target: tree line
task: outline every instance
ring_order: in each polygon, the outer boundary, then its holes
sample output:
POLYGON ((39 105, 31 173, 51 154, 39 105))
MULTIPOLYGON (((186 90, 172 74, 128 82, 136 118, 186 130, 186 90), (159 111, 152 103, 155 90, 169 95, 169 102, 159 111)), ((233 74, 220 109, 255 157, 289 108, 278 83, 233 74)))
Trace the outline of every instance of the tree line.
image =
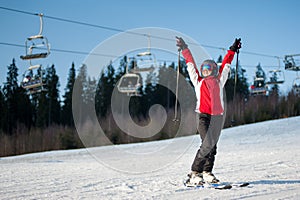
MULTIPOLYGON (((76 70, 74 62, 70 67, 64 92, 61 96, 59 78, 54 64, 46 68, 43 75, 46 81, 45 90, 35 94, 29 95, 25 89, 21 87, 18 80, 20 74, 14 58, 11 64, 7 66, 7 73, 6 80, 0 87, 0 156, 6 156, 40 151, 79 148, 84 147, 76 131, 72 111, 72 98, 75 81, 79 83, 78 93, 82 97, 84 106, 91 106, 95 108, 99 122, 106 135, 112 143, 117 144, 165 139, 174 137, 179 125, 173 123, 176 95, 166 87, 159 84, 159 80, 166 75, 168 69, 177 70, 176 63, 164 64, 157 70, 149 72, 143 81, 144 85, 139 90, 139 96, 131 96, 129 104, 130 115, 134 122, 142 126, 149 123, 149 110, 152 105, 159 104, 166 110, 167 120, 162 130, 157 134, 151 137, 142 139, 127 135, 119 128, 114 120, 111 109, 111 98, 113 90, 122 76, 126 73, 126 66, 133 67, 135 61, 128 62, 125 55, 118 64, 109 63, 101 73, 99 79, 87 75, 87 66, 83 64, 76 70)), ((232 67, 230 76, 225 86, 226 96, 226 114, 225 127, 293 116, 300 115, 300 100, 297 94, 292 90, 285 96, 279 95, 279 86, 275 84, 272 88, 269 96, 251 96, 249 92, 249 85, 245 75, 246 70, 240 65, 237 72, 238 80, 235 79, 236 68, 232 67), (236 83, 236 96, 233 92, 236 83)), ((182 59, 180 73, 185 77, 187 82, 191 85, 185 63, 182 59)), ((186 104, 195 105, 195 97, 193 92, 186 104)), ((195 117, 194 109, 186 111, 192 122, 195 117)), ((196 129, 192 126, 186 131, 185 135, 195 134, 196 129)), ((120 102, 122 103, 127 94, 120 94, 120 102)), ((168 78, 176 80, 176 76, 168 78)), ((217 62, 222 60, 221 55, 217 62)), ((107 145, 104 141, 101 145, 107 145)), ((180 95, 189 95, 184 93, 180 95)))

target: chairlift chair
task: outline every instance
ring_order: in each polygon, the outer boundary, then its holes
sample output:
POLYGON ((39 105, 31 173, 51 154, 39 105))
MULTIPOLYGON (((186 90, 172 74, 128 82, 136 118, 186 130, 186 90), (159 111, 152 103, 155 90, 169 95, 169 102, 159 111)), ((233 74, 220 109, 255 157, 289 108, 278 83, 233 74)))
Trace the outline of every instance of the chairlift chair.
POLYGON ((298 76, 293 80, 293 84, 292 88, 293 90, 296 94, 300 94, 300 77, 298 76))
POLYGON ((48 42, 47 38, 41 35, 38 35, 34 36, 28 37, 25 43, 26 49, 26 55, 22 55, 19 57, 23 60, 29 60, 33 59, 46 58, 50 53, 50 46, 48 42), (35 49, 39 49, 36 51, 35 50, 35 49), (35 52, 33 52, 34 50, 35 52))
POLYGON ((155 55, 151 53, 151 39, 150 34, 147 35, 148 39, 148 47, 146 51, 138 53, 136 58, 136 62, 134 62, 134 66, 133 67, 130 71, 132 73, 149 72, 153 71, 156 67, 157 66, 156 61, 155 55))
POLYGON ((284 74, 284 72, 278 69, 274 70, 270 70, 268 73, 268 77, 269 81, 268 79, 267 84, 280 84, 284 83, 285 79, 284 74))
POLYGON ((28 68, 23 75, 23 78, 21 84, 22 87, 27 90, 28 94, 31 94, 43 91, 45 91, 44 86, 45 85, 43 79, 43 72, 41 66, 42 65, 33 65, 28 68))
POLYGON ((296 71, 300 71, 300 62, 296 62, 299 60, 295 60, 294 57, 299 56, 300 56, 300 54, 296 54, 292 55, 286 55, 284 61, 285 65, 285 69, 288 70, 296 71))
POLYGON ((256 77, 255 76, 253 85, 250 86, 250 94, 254 96, 259 95, 268 95, 268 87, 265 83, 265 79, 261 77, 256 77))
POLYGON ((137 54, 137 57, 135 62, 134 63, 134 67, 129 71, 132 73, 149 72, 153 71, 155 68, 157 64, 156 65, 156 60, 154 54, 153 54, 149 51, 145 51, 147 52, 142 52, 137 54))
POLYGON ((36 35, 31 36, 26 39, 25 44, 26 50, 26 54, 19 57, 23 60, 29 60, 33 59, 46 58, 50 53, 50 44, 48 43, 48 39, 44 36, 42 35, 43 27, 43 18, 42 20, 43 14, 39 14, 40 20, 40 30, 38 34, 36 35))
POLYGON ((140 77, 138 74, 132 73, 127 73, 120 78, 117 88, 118 87, 119 92, 123 93, 127 93, 128 96, 140 96, 139 91, 139 90, 141 86, 140 81, 140 77))

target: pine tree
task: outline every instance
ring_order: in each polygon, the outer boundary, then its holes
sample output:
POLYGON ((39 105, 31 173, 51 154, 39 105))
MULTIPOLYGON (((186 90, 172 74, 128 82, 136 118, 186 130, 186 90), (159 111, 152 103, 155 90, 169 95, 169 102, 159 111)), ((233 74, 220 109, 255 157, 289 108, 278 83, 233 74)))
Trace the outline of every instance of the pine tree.
POLYGON ((115 75, 116 82, 117 81, 119 81, 122 76, 126 73, 127 67, 127 56, 124 56, 120 61, 120 63, 115 75))
POLYGON ((154 100, 156 100, 152 103, 157 104, 159 104, 166 108, 170 106, 170 91, 167 90, 169 89, 159 83, 166 82, 166 80, 164 79, 168 78, 167 67, 165 62, 164 65, 159 68, 158 79, 157 89, 156 91, 154 100))
POLYGON ((247 99, 249 96, 249 86, 247 82, 247 77, 246 79, 245 74, 246 70, 240 65, 238 65, 238 69, 237 82, 235 82, 235 74, 236 72, 235 67, 233 67, 231 68, 231 72, 225 86, 227 100, 228 102, 233 100, 234 91, 235 85, 236 83, 236 97, 242 97, 243 99, 247 99))
POLYGON ((241 65, 239 65, 238 76, 237 88, 237 92, 242 98, 247 99, 249 96, 249 85, 247 81, 247 79, 245 75, 246 71, 241 65))
POLYGON ((255 75, 256 73, 256 78, 264 78, 262 79, 266 80, 266 75, 263 69, 262 68, 260 63, 259 63, 256 68, 257 68, 256 72, 255 75))
POLYGON ((88 86, 87 77, 87 67, 84 63, 79 69, 78 76, 77 74, 76 80, 74 83, 74 85, 72 97, 72 110, 73 114, 75 112, 76 115, 73 115, 74 119, 74 121, 76 121, 77 126, 79 126, 83 125, 86 121, 87 117, 86 100, 85 93, 88 86))
POLYGON ((106 99, 105 101, 106 88, 107 81, 103 70, 101 73, 101 74, 100 78, 98 82, 96 91, 95 102, 96 112, 98 116, 103 117, 105 116, 107 111, 107 107, 105 103, 106 99))
MULTIPOLYGON (((175 105, 176 96, 175 96, 176 94, 172 92, 169 88, 170 88, 172 83, 171 82, 169 79, 172 78, 170 79, 176 80, 177 78, 177 76, 173 76, 169 78, 168 79, 167 96, 167 109, 173 108, 175 105)), ((170 69, 172 69, 177 72, 177 67, 179 66, 175 66, 175 63, 173 62, 167 67, 170 69)), ((179 68, 180 73, 182 73, 182 68, 179 68)), ((165 75, 167 75, 166 73, 165 75)), ((169 74, 168 76, 170 76, 169 74)))
MULTIPOLYGON (((48 126, 49 118, 49 111, 48 92, 48 79, 47 70, 41 68, 38 70, 42 70, 42 78, 44 80, 43 82, 45 83, 44 90, 38 93, 36 93, 32 94, 31 102, 34 109, 33 118, 33 122, 36 127, 38 127, 43 128, 48 126)), ((39 71, 38 71, 39 75, 41 72, 39 71)))
POLYGON ((84 63, 79 69, 79 72, 77 78, 76 77, 77 81, 78 85, 79 85, 78 90, 78 95, 82 97, 83 99, 84 97, 84 91, 87 86, 87 67, 84 63))
POLYGON ((36 111, 36 125, 39 127, 46 127, 52 124, 60 124, 60 112, 61 110, 59 96, 59 78, 56 74, 55 66, 53 64, 52 66, 47 68, 46 70, 46 74, 45 78, 46 80, 46 84, 45 86, 46 90, 36 94, 38 99, 36 103, 37 106, 36 111))
POLYGON ((185 60, 180 60, 180 71, 181 75, 183 75, 187 81, 191 84, 192 84, 190 80, 190 78, 187 70, 187 66, 185 60))
POLYGON ((146 117, 147 119, 147 115, 150 108, 154 103, 155 101, 155 95, 157 88, 157 74, 153 71, 152 71, 148 74, 147 74, 145 82, 146 84, 144 90, 144 94, 142 97, 142 101, 144 106, 142 107, 142 111, 141 111, 145 119, 146 117))
POLYGON ((0 112, 1 110, 0 119, 0 136, 3 130, 4 120, 5 119, 4 116, 6 116, 6 111, 5 107, 6 109, 5 105, 4 96, 2 91, 2 87, 0 85, 0 112))
POLYGON ((277 73, 276 72, 272 74, 272 77, 270 77, 271 82, 276 84, 273 84, 271 90, 271 94, 277 96, 279 95, 279 85, 276 83, 280 80, 277 79, 279 78, 277 73))
POLYGON ((13 59, 11 64, 8 67, 8 71, 6 81, 3 88, 4 96, 7 108, 7 110, 4 122, 4 131, 7 133, 12 134, 13 130, 17 123, 17 118, 16 93, 19 86, 18 85, 18 78, 17 80, 18 74, 18 69, 15 63, 15 59, 13 59))
POLYGON ((87 106, 89 106, 88 110, 94 109, 95 105, 95 95, 97 86, 96 81, 97 80, 93 77, 94 78, 88 77, 87 82, 86 88, 84 94, 84 101, 87 106))
POLYGON ((49 102, 47 96, 47 92, 45 91, 43 91, 37 95, 36 108, 35 120, 34 120, 37 127, 42 127, 40 128, 46 127, 48 126, 49 118, 49 102))
POLYGON ((47 68, 47 76, 46 74, 47 80, 47 90, 49 105, 48 104, 49 108, 48 125, 51 125, 52 123, 56 124, 60 124, 60 112, 61 108, 60 106, 59 87, 59 78, 57 74, 56 73, 55 67, 53 64, 51 67, 47 68))
POLYGON ((5 84, 3 89, 4 93, 1 92, 1 105, 3 108, 1 119, 2 127, 5 132, 12 134, 17 125, 22 124, 26 126, 24 127, 30 128, 32 124, 32 109, 30 100, 28 95, 26 95, 26 91, 18 85, 18 69, 15 63, 15 61, 13 58, 12 64, 8 66, 7 80, 5 84))
POLYGON ((111 96, 114 88, 116 84, 115 74, 115 70, 112 64, 113 63, 110 63, 105 70, 102 71, 101 76, 99 80, 97 85, 95 102, 96 106, 96 110, 97 114, 103 117, 107 115, 108 114, 111 102, 111 96))
POLYGON ((17 123, 19 123, 25 125, 28 129, 28 131, 33 124, 33 112, 34 110, 31 103, 29 96, 27 95, 27 91, 21 87, 18 87, 15 95, 16 103, 15 102, 17 115, 16 118, 17 123))
POLYGON ((72 65, 69 71, 69 74, 67 84, 65 89, 65 93, 63 97, 64 99, 62 109, 62 122, 64 125, 73 126, 74 126, 73 116, 72 111, 72 96, 74 84, 76 77, 76 72, 74 63, 72 63, 72 65))

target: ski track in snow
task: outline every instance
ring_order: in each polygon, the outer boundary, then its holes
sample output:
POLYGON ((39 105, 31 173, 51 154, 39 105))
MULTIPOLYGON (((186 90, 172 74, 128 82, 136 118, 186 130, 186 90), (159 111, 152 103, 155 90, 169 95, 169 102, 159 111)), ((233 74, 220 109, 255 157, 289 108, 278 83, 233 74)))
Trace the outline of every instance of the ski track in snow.
POLYGON ((295 117, 270 121, 224 129, 219 143, 214 172, 217 177, 224 182, 249 182, 250 186, 243 188, 234 188, 230 190, 196 189, 187 190, 182 184, 189 170, 199 144, 199 135, 171 139, 180 145, 174 150, 170 151, 161 147, 171 140, 136 144, 118 145, 118 149, 126 151, 133 149, 138 152, 145 152, 149 149, 161 149, 159 153, 154 156, 147 157, 146 163, 140 162, 140 157, 133 153, 115 156, 114 148, 108 146, 95 148, 89 150, 83 149, 64 151, 53 151, 0 158, 0 199, 115 199, 217 199, 300 199, 300 151, 299 147, 300 137, 299 123, 300 117, 295 117), (116 170, 100 162, 90 154, 94 151, 102 153, 104 158, 122 169, 116 170), (139 166, 145 168, 145 164, 149 169, 157 167, 157 171, 134 174, 124 170, 139 166), (165 167, 162 164, 167 157, 174 161, 165 167), (187 149, 185 144, 190 145, 187 149), (181 157, 177 158, 180 153, 181 157))

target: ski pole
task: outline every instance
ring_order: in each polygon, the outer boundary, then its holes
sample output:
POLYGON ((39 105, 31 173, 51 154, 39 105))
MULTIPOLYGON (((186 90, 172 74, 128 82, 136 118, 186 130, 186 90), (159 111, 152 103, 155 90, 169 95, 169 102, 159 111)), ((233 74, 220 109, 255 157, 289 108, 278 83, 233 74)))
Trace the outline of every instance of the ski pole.
POLYGON ((178 92, 179 76, 180 60, 180 49, 178 49, 178 63, 177 72, 176 87, 176 93, 175 106, 174 117, 173 121, 176 122, 180 120, 177 118, 177 114, 178 100, 178 92))
MULTIPOLYGON (((234 90, 233 98, 233 102, 235 102, 236 94, 237 81, 238 77, 238 62, 239 50, 238 48, 236 52, 237 54, 236 64, 235 75, 234 90)), ((235 123, 234 115, 231 116, 233 116, 231 121, 232 125, 235 123)))
POLYGON ((234 90, 234 94, 233 99, 235 99, 236 93, 237 82, 238 76, 238 62, 239 50, 236 51, 237 55, 236 63, 235 76, 234 90))

